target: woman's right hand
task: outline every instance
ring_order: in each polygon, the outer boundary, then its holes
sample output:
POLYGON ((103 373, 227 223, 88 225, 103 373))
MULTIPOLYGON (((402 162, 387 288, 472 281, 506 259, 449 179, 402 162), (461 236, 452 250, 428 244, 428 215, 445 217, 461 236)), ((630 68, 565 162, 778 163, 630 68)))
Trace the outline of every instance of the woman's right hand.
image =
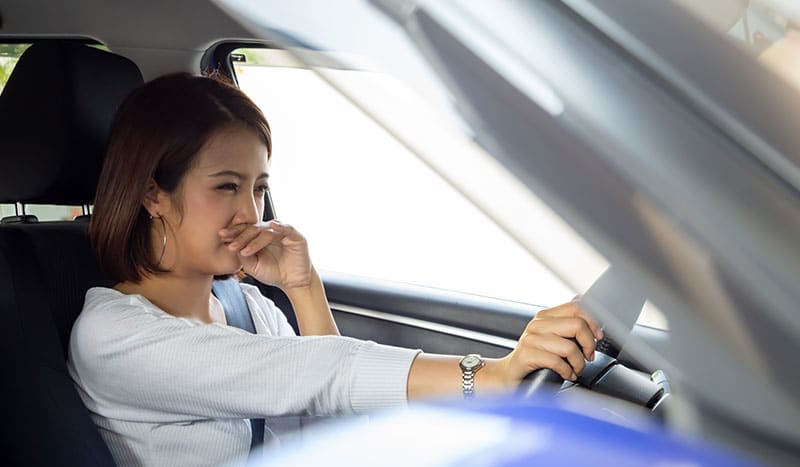
POLYGON ((315 274, 309 254, 307 241, 304 236, 291 226, 272 219, 270 222, 252 225, 240 224, 220 230, 218 234, 222 240, 226 241, 230 250, 237 251, 242 261, 243 270, 260 282, 280 287, 285 292, 295 288, 305 288, 310 287, 315 274))

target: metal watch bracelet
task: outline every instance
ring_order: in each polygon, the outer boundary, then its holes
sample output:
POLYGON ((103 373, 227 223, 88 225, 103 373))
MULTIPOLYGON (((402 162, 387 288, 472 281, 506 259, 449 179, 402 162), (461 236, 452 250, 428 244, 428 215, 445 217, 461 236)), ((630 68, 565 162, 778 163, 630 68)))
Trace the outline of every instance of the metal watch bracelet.
POLYGON ((475 388, 475 373, 485 366, 485 363, 481 356, 477 354, 469 354, 460 360, 459 365, 462 371, 462 392, 464 399, 470 399, 474 398, 475 388))

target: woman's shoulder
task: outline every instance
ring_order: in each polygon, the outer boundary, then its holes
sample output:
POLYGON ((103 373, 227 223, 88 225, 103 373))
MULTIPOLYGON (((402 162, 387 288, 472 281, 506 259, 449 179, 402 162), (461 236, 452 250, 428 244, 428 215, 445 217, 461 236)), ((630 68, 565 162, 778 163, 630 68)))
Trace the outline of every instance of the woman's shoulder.
POLYGON ((175 319, 155 306, 144 297, 137 294, 126 294, 113 289, 102 287, 95 287, 88 290, 86 294, 83 308, 76 320, 71 333, 70 346, 71 352, 86 356, 105 352, 127 345, 135 345, 136 338, 132 340, 131 336, 154 339, 194 325, 187 319, 175 319))
POLYGON ((103 353, 116 342, 120 342, 125 329, 129 330, 134 327, 139 307, 134 304, 132 297, 110 288, 100 287, 95 287, 87 290, 83 307, 72 328, 70 342, 70 359, 77 359, 85 361, 103 353))
POLYGON ((124 301, 131 296, 122 293, 112 288, 102 287, 93 287, 88 289, 85 296, 84 309, 91 308, 95 306, 117 301, 120 302, 124 301))
POLYGON ((86 315, 105 314, 109 311, 114 311, 116 315, 120 314, 146 311, 150 308, 155 308, 145 299, 139 295, 123 293, 111 288, 101 287, 94 287, 87 290, 81 315, 86 315))
POLYGON ((137 322, 150 321, 164 313, 140 295, 123 293, 111 288, 101 287, 92 287, 86 293, 83 308, 76 321, 75 328, 97 332, 109 332, 113 329, 132 328, 137 322))

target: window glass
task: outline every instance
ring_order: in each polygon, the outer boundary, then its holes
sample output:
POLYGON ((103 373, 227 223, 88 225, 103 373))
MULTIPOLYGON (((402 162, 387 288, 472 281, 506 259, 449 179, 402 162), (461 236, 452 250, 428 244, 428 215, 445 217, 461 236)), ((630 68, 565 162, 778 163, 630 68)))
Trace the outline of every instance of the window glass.
POLYGON ((16 215, 15 207, 13 205, 7 204, 0 204, 0 218, 2 218, 16 215))
MULTIPOLYGON (((34 215, 41 221, 71 220, 83 214, 82 206, 37 205, 25 205, 25 214, 30 215, 34 215)), ((4 217, 15 216, 17 212, 13 204, 0 204, 0 218, 4 217)))
MULTIPOLYGON (((452 113, 442 114, 440 107, 431 104, 429 93, 413 91, 387 74, 375 72, 352 56, 341 57, 343 63, 359 63, 357 71, 337 62, 335 56, 309 57, 305 50, 303 59, 320 60, 313 69, 301 64, 287 52, 273 49, 239 49, 231 55, 238 83, 264 111, 273 129, 274 149, 270 182, 278 218, 296 225, 308 238, 317 268, 548 306, 571 300, 577 293, 543 264, 564 266, 579 283, 590 284, 609 264, 545 205, 469 138, 470 132, 452 113), (515 222, 496 222, 486 217, 480 206, 496 214, 513 217, 515 222), (468 199, 453 186, 464 186, 466 179, 470 193, 480 193, 480 199, 468 199), (518 231, 506 232, 497 225, 520 225, 518 231), (436 164, 447 164, 446 176, 441 176, 436 164), (323 198, 308 193, 326 193, 323 198)), ((651 304, 643 309, 638 324, 664 329, 669 327, 663 314, 651 304)))
MULTIPOLYGON (((274 148, 270 181, 277 217, 296 226, 308 239, 315 265, 320 269, 428 286, 541 305, 553 305, 567 301, 576 295, 543 265, 415 155, 415 148, 395 137, 369 117, 367 110, 347 100, 314 71, 295 66, 286 52, 267 49, 236 50, 232 55, 238 84, 261 107, 272 127, 274 148)), ((477 145, 442 125, 438 116, 410 105, 410 99, 402 99, 404 106, 395 101, 386 102, 398 118, 439 133, 444 138, 459 139, 440 150, 455 148, 463 154, 481 150, 477 145)), ((374 92, 375 100, 400 95, 400 83, 381 73, 328 68, 342 85, 356 87, 363 93, 374 92)), ((499 196, 501 188, 484 193, 488 197, 499 196)), ((423 144, 422 131, 412 144, 423 144)))
POLYGON ((1 93, 10 75, 20 56, 31 44, 25 44, 16 43, 12 44, 0 44, 0 91, 1 93))

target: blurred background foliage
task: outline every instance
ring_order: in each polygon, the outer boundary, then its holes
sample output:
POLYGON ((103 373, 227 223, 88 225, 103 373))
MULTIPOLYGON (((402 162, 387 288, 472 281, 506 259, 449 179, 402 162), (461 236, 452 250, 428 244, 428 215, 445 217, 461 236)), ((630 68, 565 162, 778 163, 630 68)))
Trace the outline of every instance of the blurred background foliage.
POLYGON ((0 92, 1 92, 20 56, 30 45, 26 43, 20 43, 18 44, 0 44, 0 92))

